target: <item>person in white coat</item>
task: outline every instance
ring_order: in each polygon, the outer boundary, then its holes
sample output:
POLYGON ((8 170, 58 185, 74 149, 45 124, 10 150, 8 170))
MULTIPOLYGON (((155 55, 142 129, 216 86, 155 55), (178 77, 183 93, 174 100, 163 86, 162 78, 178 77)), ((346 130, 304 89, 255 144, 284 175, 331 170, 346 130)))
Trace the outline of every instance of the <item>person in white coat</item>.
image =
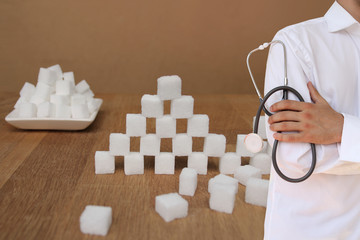
MULTIPOLYGON (((287 49, 289 85, 301 93, 306 102, 302 104, 289 92, 289 100, 281 101, 282 93, 274 94, 268 101, 267 105, 275 114, 268 118, 267 136, 271 145, 275 139, 280 140, 277 152, 278 165, 287 176, 295 178, 305 175, 310 166, 312 158, 310 143, 315 143, 317 152, 317 164, 313 175, 302 183, 289 183, 279 177, 272 168, 265 223, 265 232, 264 239, 285 240, 360 239, 360 23, 360 0, 336 0, 324 17, 307 21, 284 28, 275 35, 274 39, 283 41, 287 49)), ((283 84, 283 50, 280 44, 275 44, 270 48, 267 65, 265 84, 265 93, 278 86, 283 84)))

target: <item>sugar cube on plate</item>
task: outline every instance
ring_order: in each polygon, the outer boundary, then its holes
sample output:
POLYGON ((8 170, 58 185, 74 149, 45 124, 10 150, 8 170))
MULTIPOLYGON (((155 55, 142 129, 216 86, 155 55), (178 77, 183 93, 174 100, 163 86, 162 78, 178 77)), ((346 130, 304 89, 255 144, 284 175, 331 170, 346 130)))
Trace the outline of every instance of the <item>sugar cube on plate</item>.
POLYGON ((69 81, 74 89, 75 87, 75 80, 74 73, 72 72, 65 72, 64 71, 63 76, 64 81, 69 81))
POLYGON ((25 103, 21 103, 19 107, 19 117, 22 118, 33 118, 37 116, 37 107, 36 105, 32 103, 24 102, 25 103))
POLYGON ((50 118, 55 117, 55 105, 53 103, 47 102, 43 102, 37 106, 37 117, 40 118, 50 118))
POLYGON ((231 214, 233 211, 235 203, 236 195, 236 190, 234 186, 232 185, 225 184, 215 183, 210 194, 209 204, 211 209, 217 211, 226 213, 231 214))
POLYGON ((180 175, 179 180, 179 194, 183 195, 194 196, 197 186, 197 173, 195 169, 187 168, 183 168, 180 175))
POLYGON ((38 82, 36 86, 35 92, 33 96, 35 95, 47 101, 49 101, 50 97, 50 95, 54 92, 54 88, 50 86, 45 83, 41 82, 38 82))
POLYGON ((56 71, 52 71, 51 69, 44 68, 40 68, 38 76, 38 82, 41 82, 53 87, 55 86, 55 82, 61 79, 59 79, 56 71))
POLYGON ((88 205, 82 213, 80 217, 80 229, 82 233, 87 234, 99 235, 106 236, 112 223, 112 208, 110 207, 102 206, 88 205))
POLYGON ((129 175, 144 174, 144 157, 142 154, 134 152, 132 152, 130 153, 124 157, 124 169, 125 175, 129 175))
POLYGON ((58 104, 69 105, 70 105, 70 95, 64 95, 52 94, 50 97, 50 102, 56 105, 58 104))
POLYGON ((168 193, 170 194, 165 194, 157 196, 156 195, 155 204, 155 209, 158 214, 167 222, 169 222, 175 219, 179 218, 183 218, 187 216, 188 210, 188 202, 184 199, 177 193, 168 193))
POLYGON ((21 103, 28 103, 29 101, 25 99, 25 98, 20 96, 17 101, 15 105, 14 106, 15 109, 18 109, 20 107, 21 103))
POLYGON ((71 106, 72 105, 83 104, 87 104, 87 99, 84 95, 80 94, 77 93, 77 94, 72 95, 70 99, 71 106))
POLYGON ((156 135, 161 138, 172 138, 176 136, 176 119, 173 118, 169 115, 163 115, 165 116, 156 119, 156 135))
POLYGON ((57 77, 56 81, 57 80, 60 80, 61 79, 63 74, 62 71, 62 70, 59 64, 55 64, 57 65, 53 65, 47 68, 47 69, 55 72, 57 77))
POLYGON ((238 154, 231 152, 227 152, 229 153, 225 153, 220 159, 219 167, 220 173, 225 174, 234 174, 236 168, 240 166, 241 166, 241 157, 237 155, 238 154))
POLYGON ((113 174, 115 171, 115 157, 111 155, 109 151, 96 151, 95 156, 95 174, 113 174))
POLYGON ((272 157, 270 156, 266 153, 259 153, 254 156, 250 158, 250 162, 249 163, 250 165, 259 169, 260 169, 262 174, 270 174, 271 167, 272 161, 272 157))
POLYGON ((33 84, 26 82, 25 83, 20 91, 20 96, 24 98, 25 99, 27 100, 25 101, 29 101, 31 97, 35 92, 35 86, 33 84))
POLYGON ((212 190, 214 185, 217 183, 220 184, 225 184, 232 185, 237 193, 238 191, 238 180, 232 177, 224 175, 225 174, 220 174, 210 179, 208 183, 208 191, 210 194, 212 190))
POLYGON ((56 83, 56 94, 59 95, 66 95, 70 96, 72 93, 72 86, 70 81, 61 80, 57 80, 56 83))
POLYGON ((154 95, 144 94, 141 99, 141 103, 142 115, 148 118, 158 118, 163 116, 164 106, 163 102, 158 95, 154 95))
POLYGON ((224 135, 218 134, 210 134, 205 138, 204 147, 204 153, 208 156, 216 157, 220 157, 224 155, 225 154, 226 144, 226 139, 224 135))
POLYGON ((261 170, 252 166, 248 165, 244 165, 246 166, 239 166, 239 167, 235 169, 234 178, 236 178, 242 185, 246 186, 247 181, 251 178, 260 178, 262 177, 261 170))
POLYGON ((188 121, 187 130, 187 134, 193 137, 204 137, 208 136, 209 132, 209 119, 208 115, 202 114, 196 114, 189 118, 188 121))
POLYGON ((170 100, 181 97, 181 78, 178 76, 174 75, 172 76, 164 76, 157 79, 157 85, 158 83, 157 90, 157 94, 160 98, 162 100, 170 100))
POLYGON ((175 157, 172 153, 166 152, 162 152, 157 156, 155 156, 155 174, 174 174, 175 166, 175 157))
POLYGON ((176 134, 176 135, 172 140, 172 146, 173 152, 175 156, 187 156, 191 154, 192 150, 192 138, 186 134, 176 134))
POLYGON ((86 80, 83 80, 79 82, 75 87, 76 91, 79 93, 84 93, 90 89, 90 87, 88 83, 87 84, 86 80))
POLYGON ((129 154, 130 152, 130 137, 125 134, 119 133, 111 133, 109 137, 109 150, 111 155, 116 156, 124 156, 129 154))
POLYGON ((181 96, 181 97, 174 99, 171 102, 171 116, 174 118, 179 119, 190 118, 193 116, 194 100, 192 96, 181 96))
POLYGON ((191 168, 196 170, 197 174, 205 175, 207 174, 208 160, 208 156, 201 152, 192 152, 188 157, 188 165, 187 163, 188 168, 191 168))
POLYGON ((266 207, 267 203, 268 190, 269 186, 269 180, 267 180, 256 178, 250 178, 247 182, 245 194, 245 202, 255 205, 260 206, 266 207))
POLYGON ((56 104, 55 107, 55 117, 58 118, 71 118, 71 107, 69 105, 61 104, 56 104))
POLYGON ((88 105, 86 104, 76 104, 78 105, 73 105, 71 106, 72 118, 77 119, 87 119, 91 116, 90 115, 88 108, 88 105))
POLYGON ((148 134, 140 138, 140 153, 143 155, 155 156, 159 155, 160 151, 160 138, 155 134, 148 134))

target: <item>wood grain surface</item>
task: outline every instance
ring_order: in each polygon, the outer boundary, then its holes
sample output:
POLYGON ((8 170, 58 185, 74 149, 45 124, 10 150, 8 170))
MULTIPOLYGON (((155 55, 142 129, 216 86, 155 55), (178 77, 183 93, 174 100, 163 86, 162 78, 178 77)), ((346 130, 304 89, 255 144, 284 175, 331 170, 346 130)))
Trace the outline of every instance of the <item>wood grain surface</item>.
MULTIPOLYGON (((240 183, 233 214, 220 213, 209 209, 209 195, 207 191, 207 183, 210 178, 218 174, 218 158, 209 158, 208 175, 198 175, 198 187, 194 197, 184 197, 189 203, 188 217, 167 223, 155 212, 155 196, 178 191, 179 176, 181 169, 187 165, 187 157, 177 157, 175 175, 154 175, 154 157, 145 157, 145 175, 124 176, 123 157, 117 157, 115 175, 94 175, 94 153, 99 150, 109 150, 109 133, 116 132, 124 133, 126 113, 140 113, 140 95, 96 95, 104 99, 104 103, 94 123, 85 131, 25 131, 16 129, 5 122, 4 118, 12 109, 18 96, 13 93, 1 93, 0 98, 1 120, 0 131, 0 239, 105 239, 101 237, 81 234, 79 224, 79 217, 87 204, 111 206, 113 210, 113 222, 106 239, 220 239, 255 240, 263 238, 263 225, 265 214, 265 208, 244 203, 245 189, 240 183)), ((195 113, 208 114, 210 119, 210 133, 225 134, 227 141, 227 151, 235 151, 237 134, 251 132, 252 116, 256 113, 258 98, 254 95, 195 95, 195 113)), ((131 138, 131 151, 139 151, 139 139, 131 138)), ((171 151, 171 141, 166 140, 161 143, 161 151, 171 151)), ((202 150, 203 139, 194 139, 194 151, 202 150)), ((186 121, 178 121, 178 132, 186 132, 186 121)), ((155 121, 148 120, 148 133, 155 132, 155 121)), ((169 112, 169 104, 165 103, 165 112, 169 112)), ((245 164, 249 159, 243 159, 245 164)))

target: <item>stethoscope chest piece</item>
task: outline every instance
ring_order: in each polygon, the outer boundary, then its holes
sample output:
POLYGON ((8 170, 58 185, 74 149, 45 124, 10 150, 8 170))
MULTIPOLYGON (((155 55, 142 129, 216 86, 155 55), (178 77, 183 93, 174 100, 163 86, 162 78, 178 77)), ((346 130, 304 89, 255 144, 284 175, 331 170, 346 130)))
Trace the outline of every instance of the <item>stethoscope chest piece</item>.
POLYGON ((263 147, 263 139, 258 134, 254 133, 250 133, 245 137, 244 142, 246 149, 253 153, 257 153, 261 151, 263 147))

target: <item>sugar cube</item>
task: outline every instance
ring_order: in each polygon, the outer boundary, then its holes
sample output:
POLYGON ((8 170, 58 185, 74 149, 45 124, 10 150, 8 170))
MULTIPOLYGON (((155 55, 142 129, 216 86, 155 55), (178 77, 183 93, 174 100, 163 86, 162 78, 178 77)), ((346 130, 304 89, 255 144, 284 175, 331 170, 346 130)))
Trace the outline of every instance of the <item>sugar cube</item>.
POLYGON ((36 88, 35 92, 33 96, 37 95, 39 97, 47 101, 50 99, 50 96, 53 91, 53 88, 50 86, 42 82, 38 82, 36 86, 36 88))
POLYGON ((271 169, 271 165, 272 159, 267 153, 259 153, 254 156, 250 158, 250 165, 259 169, 260 169, 262 174, 269 174, 271 169))
POLYGON ((29 101, 31 97, 35 92, 35 86, 33 84, 26 82, 25 83, 22 88, 20 92, 20 96, 24 98, 27 101, 29 101))
POLYGON ((175 164, 175 157, 172 153, 166 152, 162 152, 157 156, 155 156, 155 174, 174 174, 175 164))
POLYGON ((144 174, 144 157, 143 155, 139 153, 131 152, 131 153, 125 156, 124 159, 124 169, 125 175, 131 175, 140 174, 144 174))
MULTIPOLYGON (((266 132, 265 116, 260 116, 258 127, 258 132, 257 134, 261 136, 263 139, 267 139, 266 132)), ((253 131, 254 129, 255 120, 256 116, 255 115, 253 118, 253 131)))
POLYGON ((71 118, 71 107, 67 105, 61 104, 55 104, 55 117, 58 118, 71 118))
POLYGON ((86 104, 78 104, 76 105, 72 105, 71 107, 72 117, 75 119, 87 119, 91 116, 90 115, 88 108, 88 105, 86 104))
POLYGON ((158 118, 163 116, 164 105, 162 100, 160 100, 159 96, 155 95, 144 94, 141 99, 141 103, 142 115, 149 118, 158 118))
POLYGON ((88 205, 82 213, 80 217, 80 229, 82 233, 87 234, 99 235, 106 236, 112 223, 112 208, 110 207, 102 206, 88 205))
POLYGON ((242 185, 246 186, 247 181, 251 178, 260 178, 262 177, 261 170, 250 165, 247 165, 243 166, 239 166, 239 167, 235 169, 234 178, 236 178, 242 185))
POLYGON ((69 81, 71 83, 72 87, 75 87, 75 82, 74 73, 72 72, 65 72, 64 74, 63 72, 63 77, 64 81, 69 81))
POLYGON ((204 152, 207 156, 220 157, 224 155, 225 154, 226 144, 226 139, 224 135, 218 134, 210 134, 205 138, 204 147, 204 152))
POLYGON ((174 75, 172 76, 164 76, 157 79, 158 86, 157 90, 157 94, 160 98, 162 100, 171 100, 177 98, 181 96, 181 80, 179 76, 174 75))
POLYGON ((62 71, 62 70, 59 64, 58 64, 51 66, 47 68, 47 69, 55 72, 57 77, 56 81, 57 80, 60 80, 61 79, 63 74, 62 71))
POLYGON ((30 101, 29 102, 34 104, 36 105, 40 105, 38 104, 48 101, 39 96, 35 94, 30 98, 30 101))
POLYGON ((87 101, 88 107, 90 114, 95 113, 93 112, 98 111, 102 103, 102 100, 97 98, 92 98, 94 99, 90 99, 87 101))
POLYGON ((209 132, 209 119, 208 115, 204 114, 197 114, 192 117, 188 119, 187 132, 190 136, 195 137, 204 137, 208 136, 209 132))
POLYGON ((55 105, 53 103, 47 102, 43 102, 37 106, 37 117, 40 118, 48 118, 55 117, 55 105))
POLYGON ((14 106, 15 109, 18 109, 20 107, 21 103, 27 103, 28 101, 23 97, 19 97, 17 101, 14 106))
POLYGON ((176 135, 172 140, 172 146, 173 152, 175 156, 187 156, 191 154, 192 150, 192 138, 186 134, 176 134, 176 135))
POLYGON ((90 89, 90 87, 86 81, 87 80, 83 80, 79 82, 75 87, 76 91, 79 93, 83 93, 90 89))
POLYGON ((191 168, 196 170, 197 174, 207 175, 208 158, 204 153, 200 152, 193 152, 189 155, 188 160, 188 165, 187 163, 188 168, 191 168))
POLYGON ((243 134, 239 134, 238 136, 237 134, 237 139, 236 152, 239 156, 244 157, 250 157, 254 156, 254 153, 250 152, 246 147, 244 141, 247 135, 243 134))
POLYGON ((212 192, 211 190, 209 202, 210 208, 216 211, 222 212, 230 214, 232 213, 234 208, 236 196, 236 190, 233 185, 215 183, 213 187, 212 192))
POLYGON ((57 80, 56 83, 56 94, 59 95, 66 95, 70 96, 72 93, 72 89, 71 82, 69 81, 61 80, 57 80))
POLYGON ((50 97, 50 102, 56 105, 58 104, 69 105, 70 105, 70 96, 68 95, 62 95, 52 94, 50 97))
POLYGON ((179 180, 179 194, 183 195, 194 196, 197 186, 197 173, 195 169, 189 168, 183 168, 180 175, 179 180))
POLYGON ((140 153, 143 155, 155 156, 159 155, 160 151, 160 138, 155 135, 157 134, 148 134, 140 138, 140 153))
POLYGON ((49 86, 55 86, 55 81, 59 79, 56 72, 51 70, 52 69, 40 68, 38 76, 38 82, 41 82, 49 86))
POLYGON ((127 114, 126 117, 126 134, 129 136, 145 136, 146 134, 146 118, 140 114, 127 114))
POLYGON ((269 184, 269 180, 267 180, 256 178, 250 178, 247 182, 245 194, 245 202, 255 205, 260 206, 266 207, 267 203, 267 199, 269 184))
POLYGON ((176 136, 176 119, 173 118, 169 115, 163 115, 165 116, 156 119, 156 135, 161 138, 172 138, 176 136))
POLYGON ((174 99, 171 102, 171 116, 174 118, 180 118, 178 119, 186 118, 190 118, 193 116, 194 100, 192 96, 181 96, 181 97, 174 99))
POLYGON ((220 173, 225 174, 234 174, 236 168, 240 166, 241 166, 241 157, 237 155, 238 154, 231 152, 225 153, 220 159, 219 167, 220 173))
POLYGON ((87 100, 85 96, 81 94, 75 94, 71 96, 71 105, 84 104, 88 103, 87 102, 87 100))
POLYGON ((95 174, 113 174, 115 171, 115 157, 111 155, 109 151, 96 151, 95 156, 95 174))
POLYGON ((32 103, 24 102, 25 103, 21 103, 19 107, 19 117, 22 118, 33 118, 37 116, 37 107, 36 105, 32 103))
POLYGON ((130 152, 130 137, 125 134, 119 133, 111 133, 109 137, 109 150, 111 155, 116 156, 121 156, 128 155, 130 152))
POLYGON ((158 214, 167 222, 169 222, 175 219, 179 218, 183 218, 187 216, 188 210, 188 202, 184 199, 177 193, 168 193, 170 194, 165 194, 157 196, 156 195, 155 204, 155 209, 158 214))
POLYGON ((236 194, 238 191, 238 180, 232 177, 227 176, 223 174, 220 174, 216 176, 215 177, 210 179, 208 183, 208 191, 210 194, 215 183, 223 184, 227 184, 232 185, 236 190, 236 194))
POLYGON ((89 89, 81 94, 84 96, 85 96, 87 100, 88 100, 94 97, 94 94, 91 89, 89 89))

